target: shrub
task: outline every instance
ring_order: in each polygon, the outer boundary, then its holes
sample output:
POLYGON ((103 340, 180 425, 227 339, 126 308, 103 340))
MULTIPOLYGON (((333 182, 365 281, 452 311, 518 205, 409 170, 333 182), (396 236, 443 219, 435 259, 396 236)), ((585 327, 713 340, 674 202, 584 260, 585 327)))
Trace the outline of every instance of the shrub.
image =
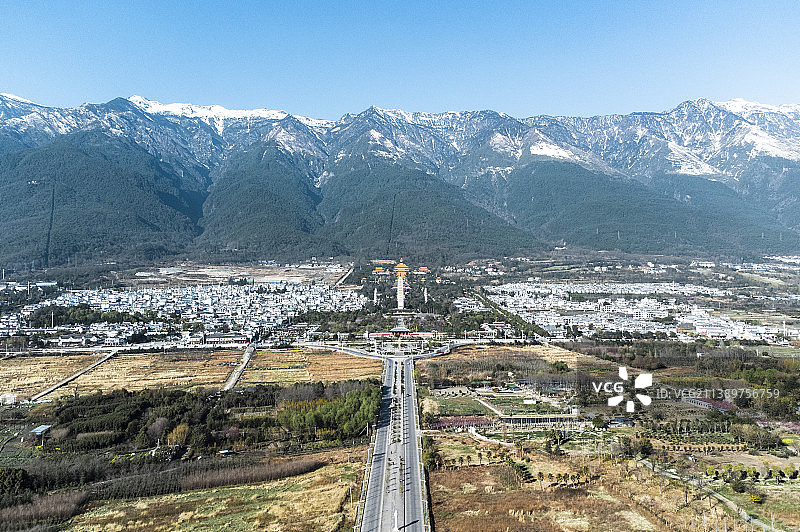
POLYGON ((741 493, 745 492, 746 488, 746 487, 745 483, 738 479, 735 479, 730 482, 730 486, 733 491, 737 493, 741 493))
POLYGON ((86 493, 82 491, 65 493, 57 493, 49 495, 34 495, 31 503, 11 507, 0 510, 0 530, 16 530, 22 528, 27 528, 39 522, 55 522, 67 519, 75 514, 86 499, 86 493))

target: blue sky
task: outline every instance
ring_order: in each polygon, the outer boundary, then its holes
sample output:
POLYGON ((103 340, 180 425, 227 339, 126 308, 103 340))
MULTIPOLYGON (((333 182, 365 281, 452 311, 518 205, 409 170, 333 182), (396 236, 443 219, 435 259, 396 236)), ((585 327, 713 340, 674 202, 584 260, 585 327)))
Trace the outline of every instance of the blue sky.
POLYGON ((666 110, 687 99, 702 97, 718 100, 740 97, 765 103, 800 103, 800 5, 796 2, 646 2, 642 1, 508 2, 171 2, 26 2, 0 0, 0 92, 10 92, 50 106, 71 106, 137 94, 164 102, 216 103, 231 108, 271 108, 331 120, 347 112, 357 113, 369 106, 436 112, 449 110, 492 109, 520 117, 542 114, 586 115, 666 110))

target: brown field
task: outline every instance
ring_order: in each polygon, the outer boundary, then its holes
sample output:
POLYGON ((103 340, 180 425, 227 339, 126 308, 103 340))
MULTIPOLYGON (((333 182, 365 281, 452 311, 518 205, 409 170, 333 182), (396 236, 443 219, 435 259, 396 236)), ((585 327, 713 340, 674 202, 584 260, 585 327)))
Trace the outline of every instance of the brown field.
POLYGON ((594 357, 574 352, 560 347, 543 345, 518 347, 492 346, 481 345, 464 347, 458 349, 452 353, 435 359, 443 361, 452 360, 468 360, 473 361, 499 357, 505 357, 522 360, 531 359, 539 359, 548 362, 560 361, 565 363, 571 368, 575 368, 580 364, 583 368, 587 365, 595 366, 614 365, 614 364, 594 357))
MULTIPOLYGON (((174 387, 189 389, 221 387, 242 355, 240 350, 210 352, 125 354, 121 353, 46 397, 54 398, 75 393, 84 394, 117 389, 137 390, 156 387, 174 387)), ((326 351, 276 350, 257 352, 239 382, 245 385, 262 383, 291 384, 295 382, 330 381, 381 377, 382 362, 326 351)), ((17 393, 21 400, 44 390, 100 359, 103 355, 55 355, 18 357, 0 360, 0 393, 17 393)))
POLYGON ((0 360, 0 393, 17 393, 20 399, 27 399, 32 395, 42 391, 79 371, 100 359, 103 355, 96 355, 37 356, 17 357, 0 360))
POLYGON ((48 396, 53 398, 74 393, 89 394, 98 391, 107 392, 114 389, 141 390, 146 388, 169 387, 176 387, 184 389, 194 389, 206 387, 221 387, 232 370, 232 366, 224 364, 240 360, 242 355, 241 351, 220 351, 211 353, 165 354, 129 354, 121 353, 84 375, 48 396))
POLYGON ((698 454, 699 459, 710 465, 721 467, 728 463, 736 465, 741 464, 745 467, 754 467, 763 473, 767 466, 774 469, 778 468, 782 469, 789 465, 794 466, 798 463, 797 458, 782 458, 766 453, 762 453, 758 455, 753 455, 745 451, 735 451, 731 452, 724 452, 719 456, 712 454, 698 454))
POLYGON ((351 379, 380 378, 383 366, 381 361, 352 356, 332 351, 288 349, 283 350, 259 351, 253 356, 240 381, 241 385, 266 384, 291 384, 297 382, 334 381, 351 379))
MULTIPOLYGON (((675 530, 690 531, 703 530, 703 520, 707 519, 707 530, 733 530, 734 517, 731 510, 715 498, 695 488, 689 490, 689 505, 685 505, 686 495, 676 481, 668 481, 629 460, 620 464, 603 464, 600 469, 603 473, 603 484, 607 490, 649 509, 653 514, 667 521, 675 530)), ((760 482, 756 487, 766 494, 766 502, 762 505, 752 503, 746 494, 735 494, 725 483, 715 482, 710 484, 723 495, 733 500, 752 515, 768 522, 774 515, 777 530, 800 530, 800 514, 797 510, 800 499, 800 481, 790 481, 780 485, 760 482)), ((739 522, 737 530, 749 530, 739 522)))
POLYGON ((584 488, 550 487, 543 488, 533 485, 522 488, 504 486, 504 479, 508 474, 508 467, 504 465, 467 467, 433 472, 430 477, 436 531, 526 531, 533 530, 545 532, 556 531, 656 531, 667 530, 660 522, 648 518, 645 514, 622 498, 609 494, 601 487, 591 491, 584 488))
POLYGON ((328 457, 327 461, 333 462, 313 472, 277 481, 209 489, 123 501, 114 501, 93 503, 86 512, 73 518, 66 530, 73 531, 106 531, 137 530, 168 531, 175 530, 208 531, 227 530, 231 532, 256 530, 275 531, 333 531, 351 527, 355 517, 355 503, 351 505, 351 489, 357 504, 364 448, 352 451, 348 462, 342 453, 340 459, 328 457))

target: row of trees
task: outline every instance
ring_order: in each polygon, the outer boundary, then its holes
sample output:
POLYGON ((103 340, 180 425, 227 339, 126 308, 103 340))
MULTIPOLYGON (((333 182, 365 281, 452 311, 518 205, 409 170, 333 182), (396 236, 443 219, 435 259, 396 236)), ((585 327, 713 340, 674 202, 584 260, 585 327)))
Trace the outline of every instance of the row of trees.
POLYGON ((727 433, 730 429, 734 422, 732 418, 725 418, 717 420, 711 419, 699 419, 677 418, 675 420, 664 422, 651 421, 646 419, 640 421, 642 427, 657 434, 676 435, 687 435, 727 433))
POLYGON ((87 498, 87 494, 82 491, 74 491, 49 494, 34 495, 29 502, 9 507, 0 508, 0 531, 50 529, 47 525, 51 525, 69 518, 76 514, 87 498), (31 528, 37 524, 42 528, 31 528))
POLYGON ((423 435, 422 440, 422 462, 424 467, 428 470, 433 470, 443 466, 444 464, 444 460, 439 451, 438 446, 433 438, 428 435, 423 435))
POLYGON ((726 464, 720 469, 713 466, 708 466, 705 471, 706 475, 717 480, 721 479, 727 482, 751 480, 756 482, 760 479, 774 479, 779 480, 789 479, 793 480, 798 478, 800 472, 794 465, 789 464, 781 468, 774 468, 765 463, 763 472, 754 466, 747 467, 742 464, 726 464))
POLYGON ((132 314, 124 311, 103 311, 91 308, 88 304, 80 304, 68 307, 57 305, 50 305, 42 307, 30 315, 31 326, 37 328, 45 328, 53 325, 57 326, 72 325, 89 325, 95 323, 129 323, 150 322, 158 319, 157 313, 151 309, 143 313, 136 312, 132 314))
POLYGON ((779 437, 767 429, 755 425, 735 424, 730 427, 730 432, 736 442, 743 442, 756 449, 773 449, 777 448, 781 445, 781 441, 779 437))

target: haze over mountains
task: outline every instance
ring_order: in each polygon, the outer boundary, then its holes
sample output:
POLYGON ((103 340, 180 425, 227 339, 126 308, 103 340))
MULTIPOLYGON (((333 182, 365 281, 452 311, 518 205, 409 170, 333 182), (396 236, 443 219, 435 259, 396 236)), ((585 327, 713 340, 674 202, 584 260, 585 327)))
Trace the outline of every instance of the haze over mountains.
POLYGON ((235 111, 216 106, 159 103, 138 96, 68 109, 45 107, 11 95, 0 95, 0 264, 50 266, 83 259, 144 260, 181 256, 221 261, 336 255, 415 255, 438 261, 470 256, 519 255, 549 249, 563 241, 570 246, 654 253, 744 256, 768 253, 800 253, 800 105, 770 106, 738 100, 717 103, 702 99, 684 102, 668 112, 578 118, 541 116, 520 119, 490 110, 433 114, 371 108, 331 122, 269 110, 235 111))

